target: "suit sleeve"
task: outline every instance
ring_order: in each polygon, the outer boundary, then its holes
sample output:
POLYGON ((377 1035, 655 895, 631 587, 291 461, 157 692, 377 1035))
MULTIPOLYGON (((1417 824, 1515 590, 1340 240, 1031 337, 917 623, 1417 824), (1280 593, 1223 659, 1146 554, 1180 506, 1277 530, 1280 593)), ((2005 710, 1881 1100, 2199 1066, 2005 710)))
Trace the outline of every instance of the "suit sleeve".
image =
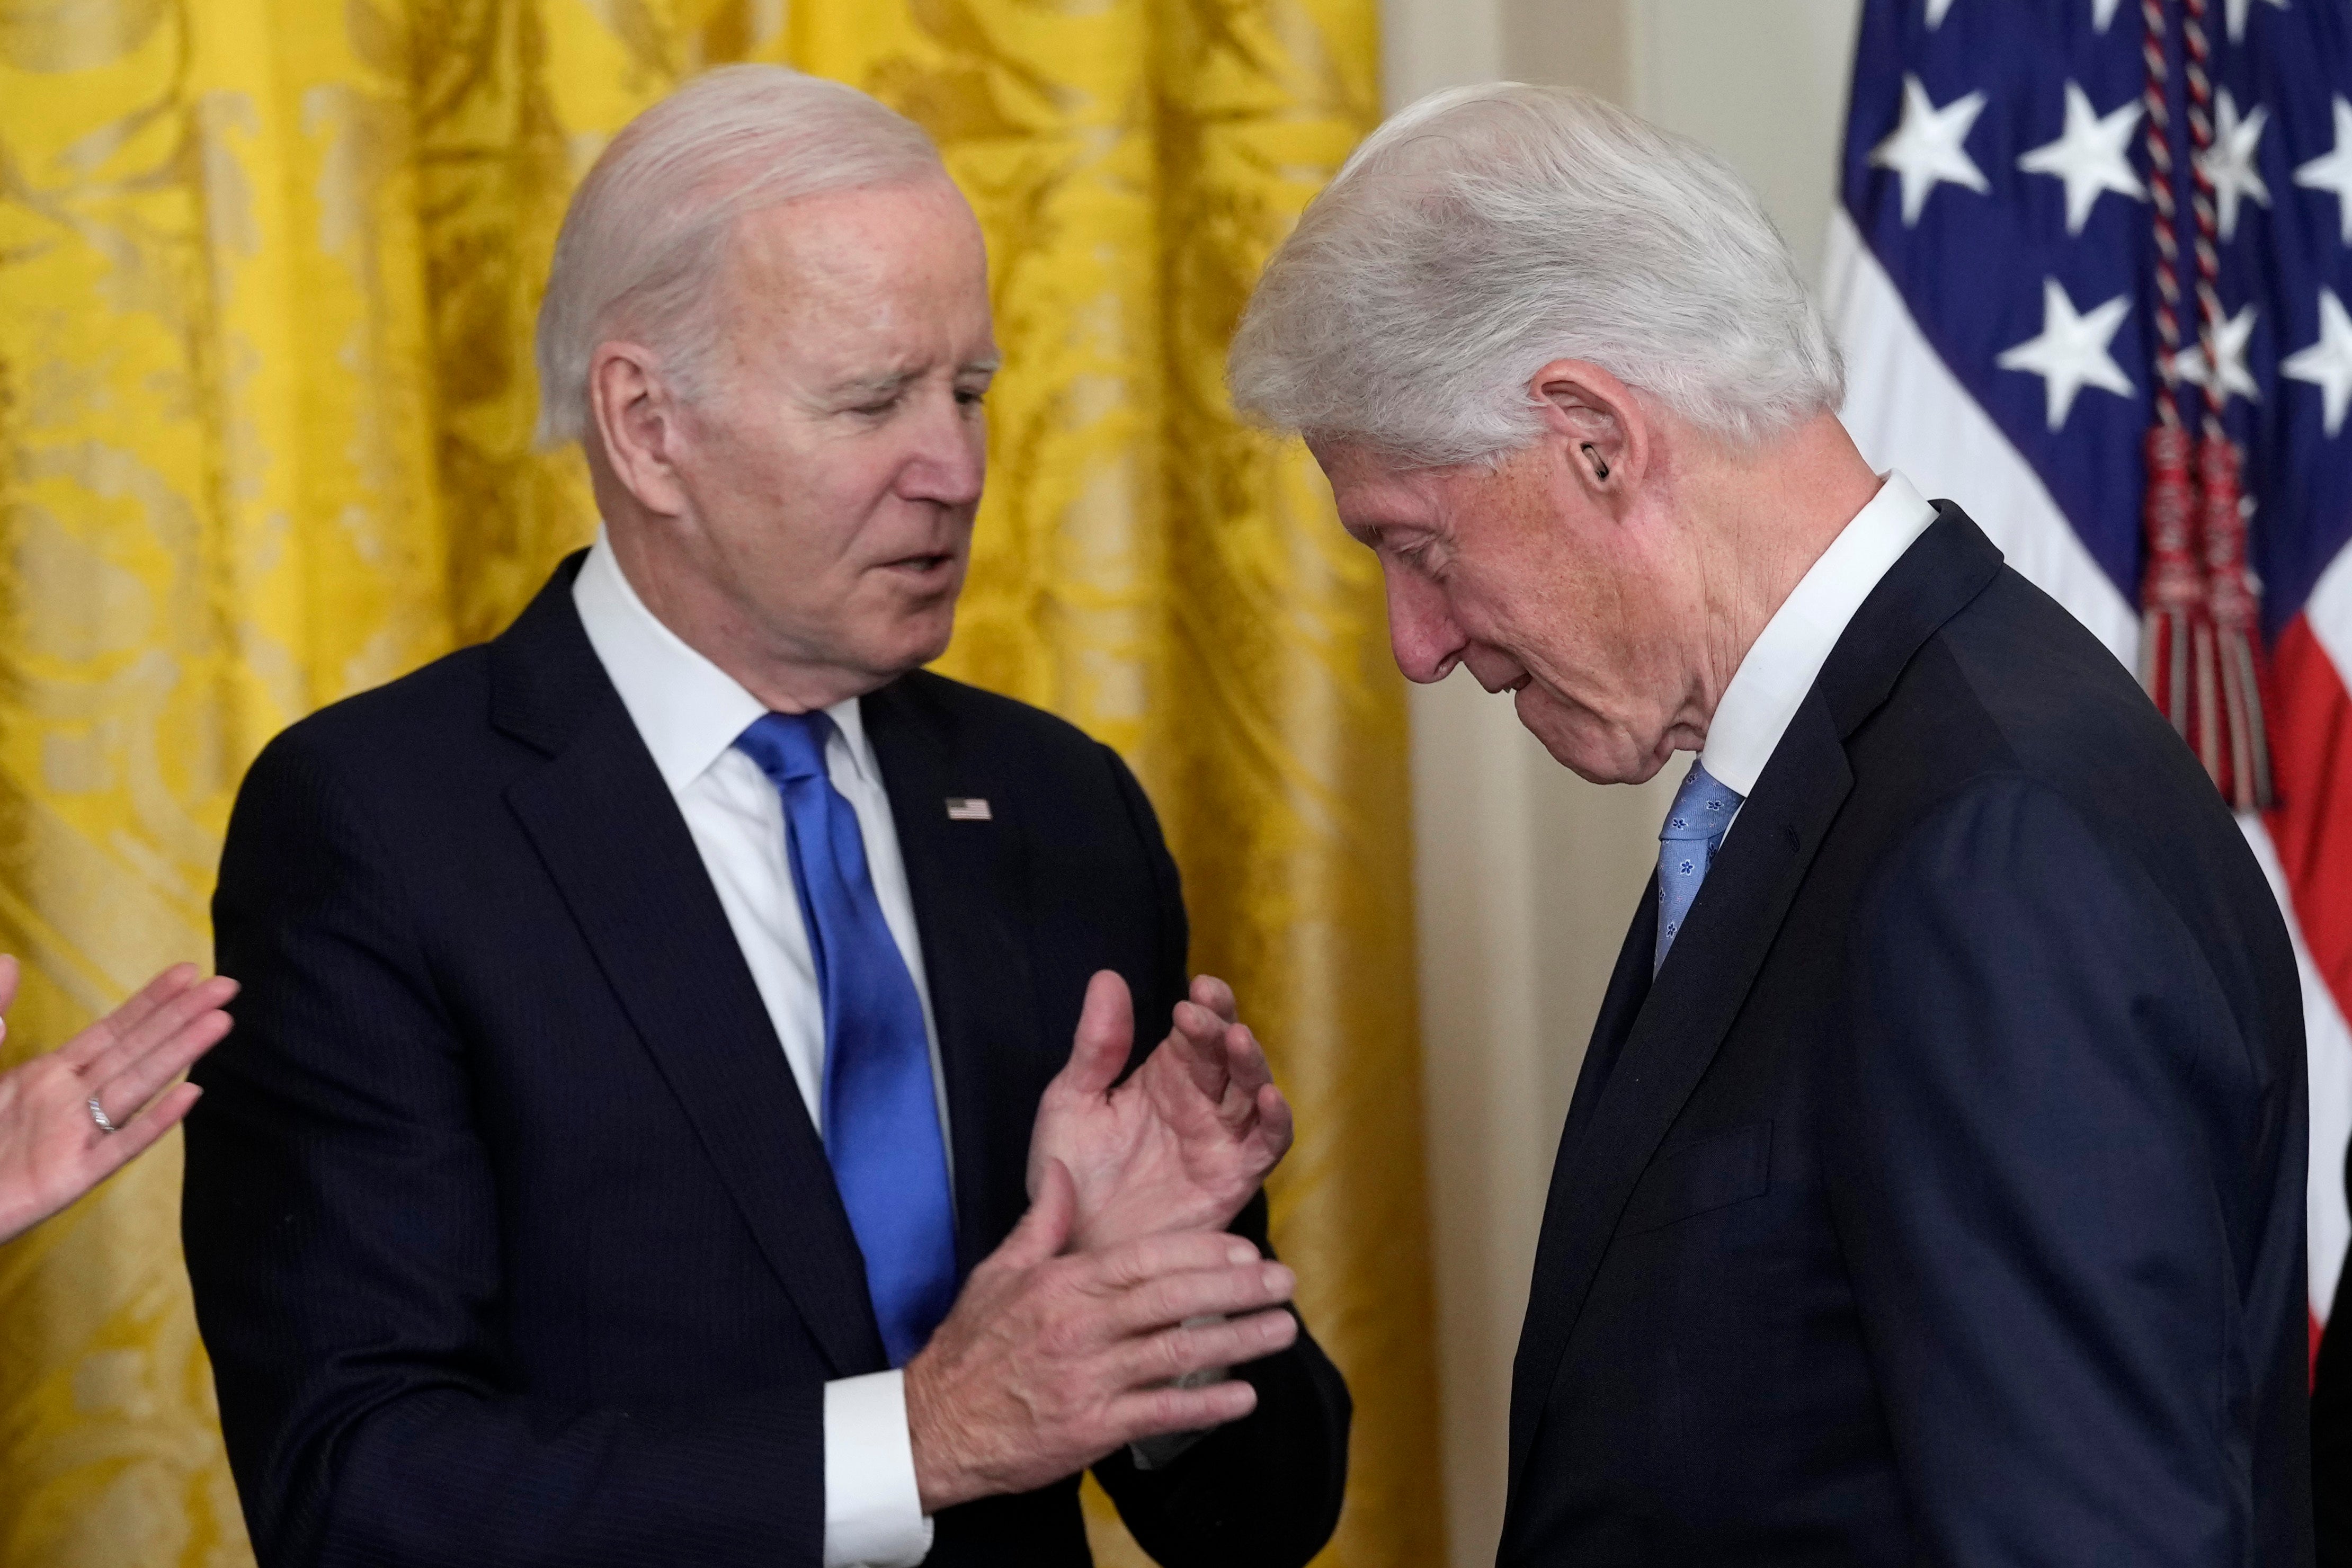
POLYGON ((2238 1029, 2211 969, 2156 884, 2061 797, 2040 784, 2004 778, 1972 786, 1920 825, 1862 902, 1849 950, 1854 1012, 1842 1083, 1831 1084, 1826 1174, 1832 1211, 1924 1561, 1956 1567, 2129 1562, 2146 1568, 2218 1568, 2247 1560, 2256 1489, 2243 1433, 2279 1328, 2246 1304, 2258 1251, 2301 1245, 2274 1221, 2276 1184, 2295 1166, 2297 1100, 2238 1029))
MULTIPOLYGON (((1320 1550, 1336 1527, 1344 1493, 1352 1407, 1345 1382, 1301 1322, 1301 1333, 1289 1351, 1235 1370, 1257 1389, 1259 1405, 1249 1417, 1212 1432, 1163 1468, 1141 1470, 1124 1449, 1094 1468, 1138 1543, 1165 1568, 1299 1568, 1320 1550)), ((1160 908, 1160 991, 1165 998, 1153 1016, 1161 1016, 1188 993, 1188 929, 1179 876, 1150 804, 1127 767, 1111 754, 1109 763, 1131 818, 1145 844, 1160 908)), ((1261 1192, 1231 1227, 1271 1257, 1266 1199, 1261 1192)), ((1157 1041, 1156 1032, 1143 1030, 1139 1054, 1157 1041)))
POLYGON ((247 777, 230 825, 215 907, 218 968, 242 982, 234 1033, 196 1071, 206 1095, 187 1126, 183 1236, 202 1332, 215 1368, 224 1433, 262 1568, 363 1563, 382 1568, 488 1563, 617 1568, 677 1564, 816 1565, 824 1529, 822 1389, 642 1409, 560 1405, 520 1393, 503 1345, 498 1172, 475 1126, 465 1029, 438 992, 396 855, 322 749, 298 729, 271 746, 247 777))

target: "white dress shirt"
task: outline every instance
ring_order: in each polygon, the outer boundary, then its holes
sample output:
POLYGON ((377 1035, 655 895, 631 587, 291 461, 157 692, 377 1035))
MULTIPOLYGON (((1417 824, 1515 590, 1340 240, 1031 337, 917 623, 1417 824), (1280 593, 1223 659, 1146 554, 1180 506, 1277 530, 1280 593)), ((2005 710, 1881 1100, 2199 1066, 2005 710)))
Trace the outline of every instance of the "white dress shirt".
POLYGON ((1768 622, 1726 688, 1710 723, 1700 760, 1712 776, 1744 797, 1749 795, 1847 626, 1877 584, 1936 519, 1936 510, 1899 471, 1889 471, 1877 491, 1825 550, 1768 622))
MULTIPOLYGON (((638 598, 601 531, 573 584, 573 599, 587 637, 679 806, 775 1030, 813 1124, 822 1135, 825 1045, 821 994, 787 857, 782 802, 777 787, 733 742, 769 710, 740 684, 666 627, 638 598)), ((934 1528, 919 1509, 901 1371, 827 1382, 824 1398, 825 1568, 894 1568, 919 1563, 929 1550, 934 1528)), ((864 732, 859 700, 853 699, 826 709, 836 728, 825 749, 829 777, 856 812, 877 900, 920 998, 942 1132, 953 1152, 937 1034, 907 879, 886 787, 864 732)))

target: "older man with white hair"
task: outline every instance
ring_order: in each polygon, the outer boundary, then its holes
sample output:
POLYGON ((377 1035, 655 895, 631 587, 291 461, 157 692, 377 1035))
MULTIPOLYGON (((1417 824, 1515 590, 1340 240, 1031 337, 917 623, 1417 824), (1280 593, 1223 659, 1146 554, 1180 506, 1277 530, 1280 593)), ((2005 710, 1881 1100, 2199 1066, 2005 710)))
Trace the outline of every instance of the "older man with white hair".
POLYGON ((2188 750, 2101 644, 2016 574, 1959 509, 1868 468, 1837 421, 1842 369, 1785 247, 1738 178, 1706 153, 1585 96, 1505 84, 1438 94, 1384 125, 1318 199, 1269 266, 1231 355, 1236 400, 1268 424, 1306 433, 1349 531, 1380 556, 1398 663, 1421 682, 1465 666, 1567 766, 1593 782, 1638 782, 1694 750, 1583 1062, 1555 1169, 1514 1376, 1503 1564, 2294 1564, 2309 1559, 2303 1235, 2305 1072, 2296 972, 2279 911, 2233 821, 2188 750))
POLYGON ((983 397, 997 365, 980 229, 920 130, 860 93, 780 68, 739 67, 699 78, 623 131, 580 187, 558 243, 538 342, 546 438, 582 441, 604 526, 501 637, 295 724, 254 765, 230 825, 215 911, 221 966, 243 983, 235 1047, 211 1062, 189 1138, 184 1237, 232 1462, 260 1563, 276 1565, 1084 1565, 1077 1476, 1090 1465, 1147 1549, 1171 1566, 1297 1568, 1332 1531, 1346 1473, 1348 1394, 1288 1305, 1292 1276, 1266 1255, 1262 1179, 1290 1144, 1290 1114, 1223 984, 1185 978, 1185 910, 1151 807, 1117 755, 1047 715, 919 670, 947 646, 982 484, 983 397), (1133 998, 1174 1029, 1129 1072, 1133 998))

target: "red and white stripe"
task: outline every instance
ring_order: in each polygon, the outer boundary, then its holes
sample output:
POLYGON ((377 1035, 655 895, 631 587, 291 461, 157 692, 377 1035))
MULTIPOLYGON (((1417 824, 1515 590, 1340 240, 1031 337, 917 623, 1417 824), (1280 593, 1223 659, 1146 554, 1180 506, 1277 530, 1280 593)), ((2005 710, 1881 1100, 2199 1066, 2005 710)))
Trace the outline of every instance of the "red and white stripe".
POLYGON ((2352 546, 2346 547, 2324 572, 2305 605, 2279 639, 2273 661, 2272 745, 2279 805, 2248 828, 2288 912, 2301 965, 2311 1072, 2310 1269, 2315 1344, 2352 1237, 2345 1192, 2347 1144, 2352 1137, 2352 546))
MULTIPOLYGON (((2242 816, 2241 824, 2283 903, 2301 968, 2310 1077, 2309 1285, 2315 1346, 2352 1237, 2345 1189, 2345 1162, 2352 1124, 2352 547, 2333 562, 2274 650, 2270 727, 2279 807, 2263 816, 2242 816)), ((1874 468, 1900 468, 1925 493, 1960 501, 2021 572, 2073 611, 2130 669, 2135 668, 2141 617, 2088 552, 2030 465, 1957 380, 1920 331, 1898 291, 1843 209, 1833 216, 1825 269, 1826 301, 1847 362, 1849 392, 1842 418, 1874 468)))

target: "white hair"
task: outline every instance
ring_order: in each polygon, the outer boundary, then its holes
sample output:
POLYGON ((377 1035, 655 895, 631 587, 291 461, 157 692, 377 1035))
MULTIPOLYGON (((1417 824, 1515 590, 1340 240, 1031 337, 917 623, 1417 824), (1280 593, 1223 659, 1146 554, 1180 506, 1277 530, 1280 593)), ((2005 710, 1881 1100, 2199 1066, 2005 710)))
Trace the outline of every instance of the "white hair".
POLYGON ((1694 424, 1741 445, 1765 440, 1842 400, 1843 366, 1787 246, 1744 181, 1713 154, 1603 101, 1571 89, 1501 83, 1435 92, 1393 116, 1357 150, 1268 263, 1232 346, 1227 374, 1237 408, 1265 426, 1374 447, 1408 465, 1486 461, 1532 443, 1545 426, 1529 382, 1540 368, 1559 358, 1590 361, 1694 424))
POLYGON ((664 353, 664 372, 685 397, 699 396, 721 328, 711 308, 729 237, 738 219, 751 212, 848 189, 908 183, 944 174, 936 147, 920 127, 853 88, 776 66, 736 64, 704 73, 637 116, 611 142, 574 194, 557 241, 537 328, 536 354, 541 396, 537 438, 543 448, 583 437, 590 424, 587 376, 596 345, 624 332, 664 353))

